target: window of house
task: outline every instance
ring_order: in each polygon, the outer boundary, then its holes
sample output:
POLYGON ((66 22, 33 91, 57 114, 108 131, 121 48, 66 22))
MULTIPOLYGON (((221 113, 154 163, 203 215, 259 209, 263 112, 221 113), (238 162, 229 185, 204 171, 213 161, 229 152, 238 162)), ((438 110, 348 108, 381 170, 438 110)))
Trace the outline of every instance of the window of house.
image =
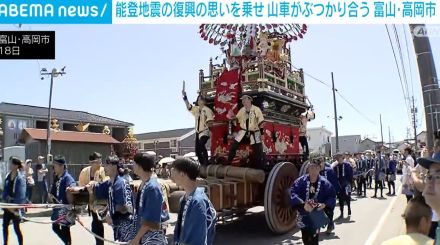
POLYGON ((91 125, 88 127, 88 131, 91 132, 98 133, 102 133, 104 128, 103 126, 91 125))
POLYGON ((36 128, 39 129, 47 129, 48 123, 47 125, 47 121, 36 121, 36 128))
POLYGON ((178 146, 178 141, 175 139, 171 140, 170 141, 170 148, 177 148, 178 146))

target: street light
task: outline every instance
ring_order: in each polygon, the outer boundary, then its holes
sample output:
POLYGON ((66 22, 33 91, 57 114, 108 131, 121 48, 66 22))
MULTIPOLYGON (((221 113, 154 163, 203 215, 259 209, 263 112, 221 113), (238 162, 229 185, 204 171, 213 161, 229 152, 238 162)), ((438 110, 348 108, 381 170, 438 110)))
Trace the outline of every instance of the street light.
POLYGON ((50 77, 51 81, 50 86, 49 104, 48 111, 48 115, 47 136, 47 159, 48 163, 52 161, 52 158, 50 154, 51 152, 51 109, 53 85, 53 78, 58 76, 61 75, 61 76, 66 74, 65 70, 67 66, 65 66, 59 71, 55 68, 53 68, 51 72, 48 72, 46 68, 42 68, 40 72, 41 78, 41 80, 44 80, 44 76, 50 77))

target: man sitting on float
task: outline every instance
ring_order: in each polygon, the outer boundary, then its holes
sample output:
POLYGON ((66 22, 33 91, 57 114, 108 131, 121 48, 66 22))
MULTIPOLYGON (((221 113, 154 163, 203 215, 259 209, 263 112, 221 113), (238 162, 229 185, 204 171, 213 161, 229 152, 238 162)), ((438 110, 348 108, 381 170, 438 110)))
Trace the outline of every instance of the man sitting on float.
POLYGON ((252 97, 248 95, 243 95, 241 98, 243 106, 234 117, 232 110, 228 112, 228 117, 234 120, 237 120, 239 124, 241 129, 237 134, 234 141, 231 146, 228 157, 228 162, 231 163, 235 156, 239 145, 246 136, 250 141, 250 145, 252 146, 253 154, 255 160, 254 167, 262 169, 264 166, 264 161, 262 139, 262 133, 263 129, 264 117, 260 109, 252 104, 252 97))

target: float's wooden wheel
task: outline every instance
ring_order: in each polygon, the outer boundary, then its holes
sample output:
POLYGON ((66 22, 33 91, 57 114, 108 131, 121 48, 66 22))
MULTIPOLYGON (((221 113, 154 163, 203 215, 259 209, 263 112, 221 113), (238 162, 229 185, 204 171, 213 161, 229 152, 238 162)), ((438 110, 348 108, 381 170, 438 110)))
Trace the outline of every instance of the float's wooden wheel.
POLYGON ((296 220, 297 214, 296 210, 291 207, 287 201, 288 196, 287 191, 293 184, 293 183, 298 176, 298 171, 294 164, 287 162, 283 162, 275 165, 275 166, 271 171, 266 182, 264 202, 266 222, 271 231, 280 234, 285 233, 293 229, 296 225, 296 220))

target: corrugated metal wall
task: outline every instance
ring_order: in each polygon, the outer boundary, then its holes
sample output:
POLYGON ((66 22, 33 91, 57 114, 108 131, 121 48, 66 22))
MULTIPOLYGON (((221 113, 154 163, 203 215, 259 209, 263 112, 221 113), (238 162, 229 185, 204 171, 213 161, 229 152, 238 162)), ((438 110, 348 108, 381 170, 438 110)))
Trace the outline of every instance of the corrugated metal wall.
MULTIPOLYGON (((111 145, 107 144, 87 143, 63 142, 52 141, 52 147, 51 152, 53 156, 59 155, 63 155, 66 159, 68 163, 68 170, 77 181, 81 169, 88 165, 88 158, 91 153, 95 151, 102 154, 104 160, 110 155, 111 149, 111 145)), ((36 162, 37 157, 40 155, 46 156, 47 147, 45 142, 41 141, 34 141, 26 144, 26 158, 32 159, 36 162)))

